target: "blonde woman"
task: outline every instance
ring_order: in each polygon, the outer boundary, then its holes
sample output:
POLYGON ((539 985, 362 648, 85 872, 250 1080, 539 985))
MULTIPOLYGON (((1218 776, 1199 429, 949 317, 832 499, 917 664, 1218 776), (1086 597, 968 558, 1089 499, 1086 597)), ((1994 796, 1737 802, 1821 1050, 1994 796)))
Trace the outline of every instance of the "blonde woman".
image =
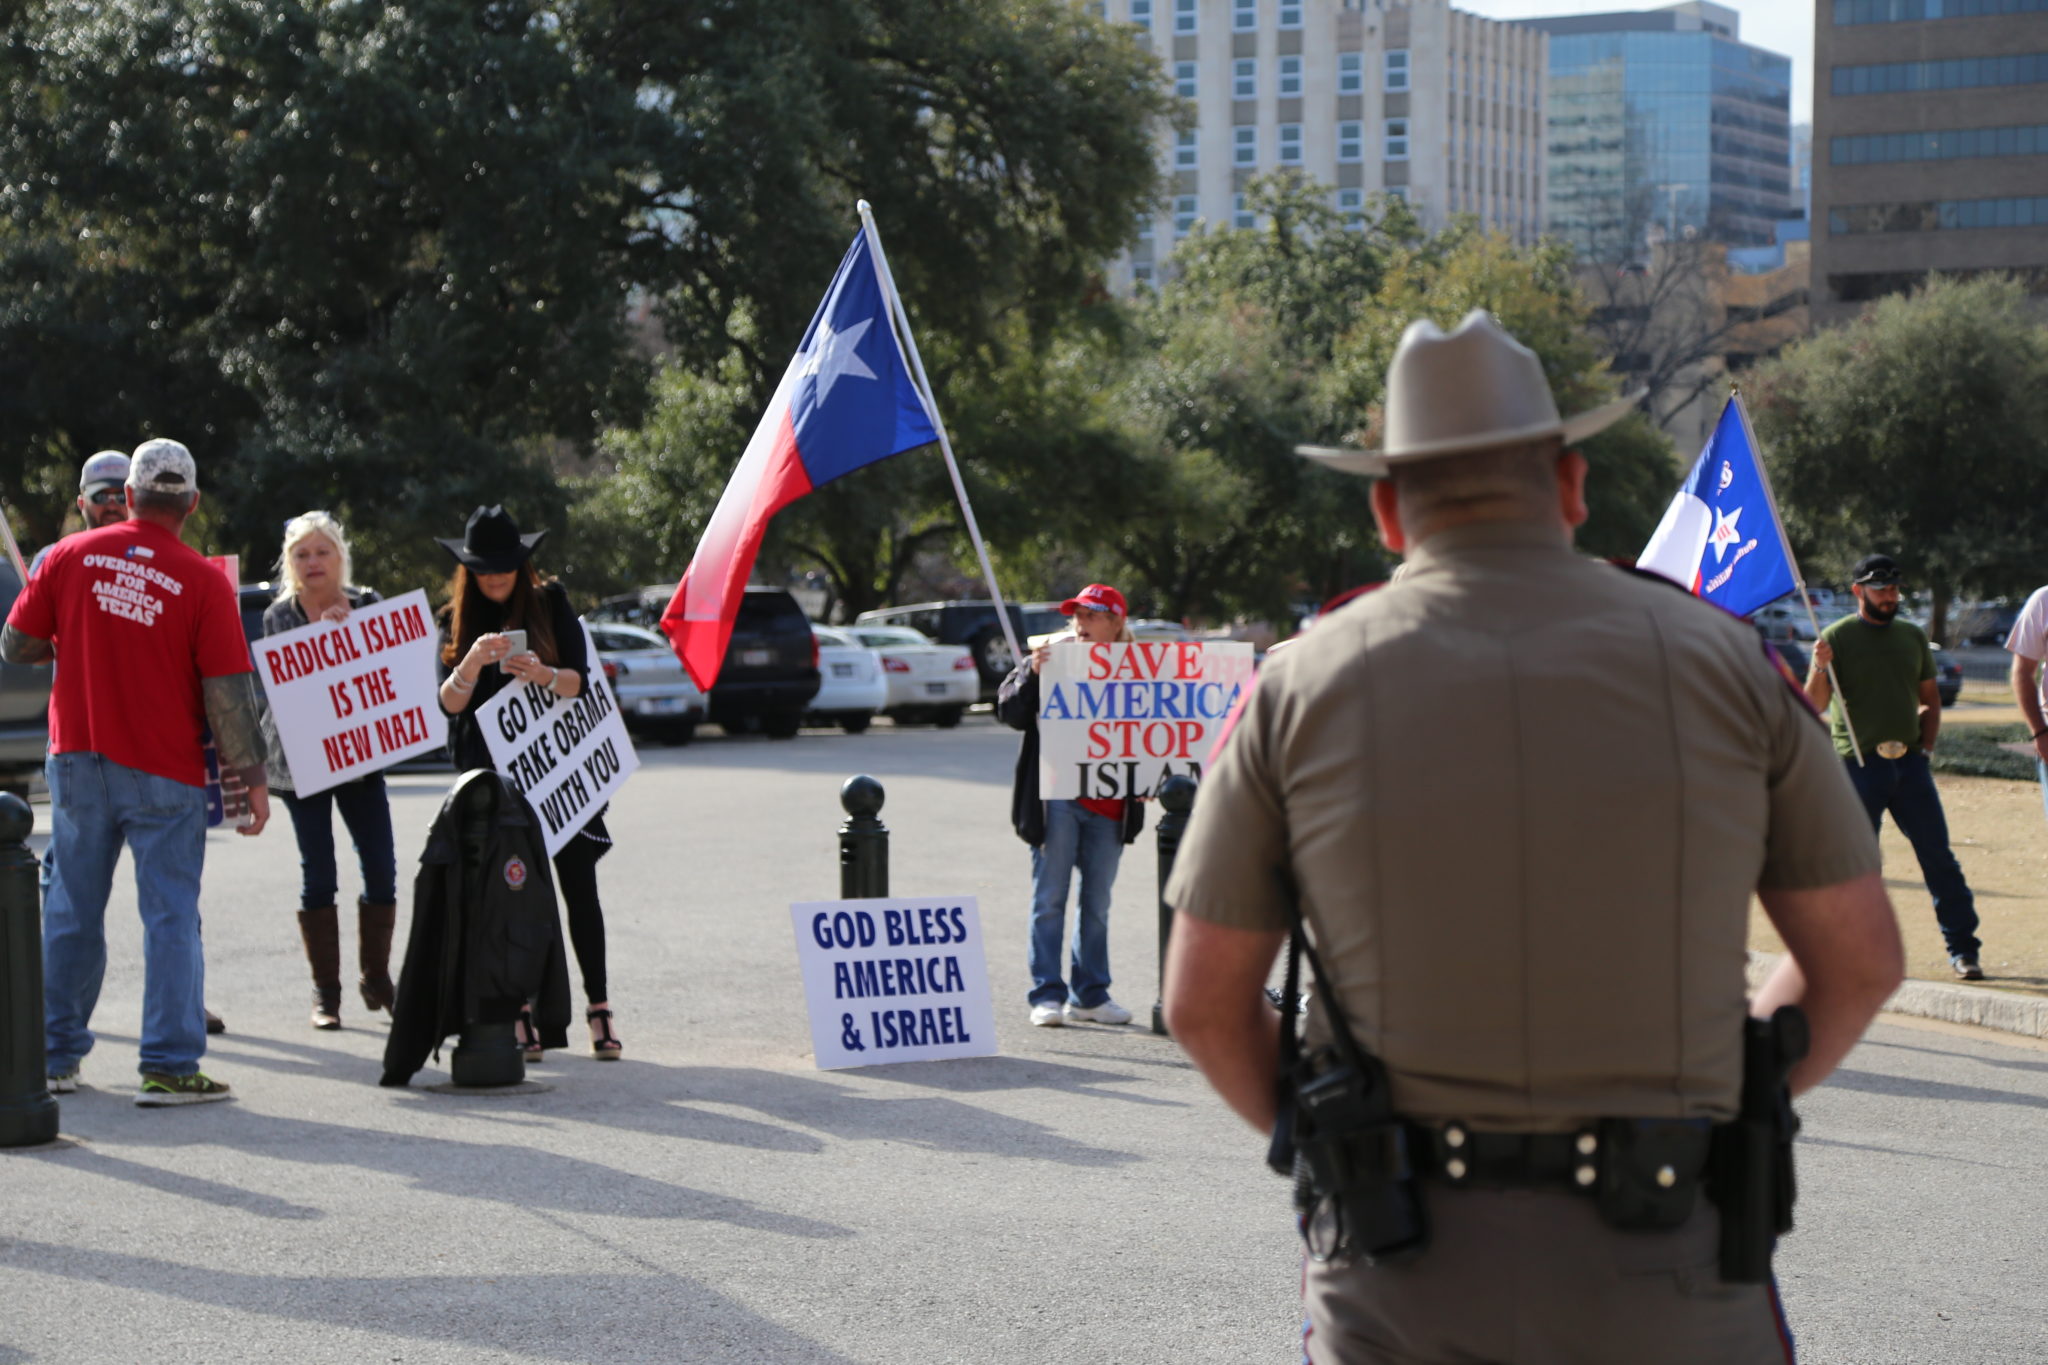
MULTIPOLYGON (((394 837, 383 775, 371 774, 309 796, 298 796, 271 715, 264 717, 271 791, 281 794, 292 823, 302 863, 302 893, 298 919, 314 982, 313 1027, 326 1030, 339 1029, 341 988, 337 866, 332 818, 337 808, 355 845, 363 887, 358 903, 359 988, 366 1010, 390 1010, 396 992, 388 968, 397 901, 394 837)), ((344 621, 352 610, 381 600, 374 591, 349 586, 352 559, 344 530, 330 514, 316 509, 288 522, 276 571, 280 591, 263 618, 265 636, 279 634, 316 621, 344 621)))
MULTIPOLYGON (((1039 782, 1039 670, 1058 639, 1032 651, 1000 686, 996 707, 999 719, 1023 732, 1013 785, 1013 827, 1032 850, 1032 916, 1029 951, 1031 1024, 1045 1027, 1074 1022, 1126 1024, 1132 1013, 1110 997, 1107 921, 1112 889, 1123 847, 1136 839, 1144 824, 1140 801, 1117 799, 1042 800, 1039 782), (1062 976, 1062 945, 1069 888, 1078 869, 1080 885, 1068 974, 1062 976)), ((1084 643, 1129 643, 1132 639, 1124 596, 1111 585, 1092 584, 1062 604, 1061 611, 1073 619, 1072 637, 1084 643)))

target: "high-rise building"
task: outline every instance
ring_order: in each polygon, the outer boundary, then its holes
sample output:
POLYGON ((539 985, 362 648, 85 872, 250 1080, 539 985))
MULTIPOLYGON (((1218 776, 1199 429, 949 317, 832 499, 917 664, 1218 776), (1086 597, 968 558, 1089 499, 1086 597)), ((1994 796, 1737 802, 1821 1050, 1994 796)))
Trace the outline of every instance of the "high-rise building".
POLYGON ((1837 322, 1873 299, 1910 288, 1932 271, 1956 274, 2009 270, 2048 303, 2048 0, 1817 0, 1813 175, 1815 324, 1837 322))
POLYGON ((1636 260, 1658 241, 1693 234, 1738 247, 1771 243, 1776 221, 1798 214, 1791 169, 1790 58, 1740 42, 1738 14, 1722 5, 1692 0, 1655 10, 1520 20, 1549 35, 1546 228, 1592 260, 1636 260))
POLYGON ((1093 13, 1138 28, 1197 115, 1189 131, 1163 130, 1160 155, 1170 181, 1168 211, 1145 222, 1138 245, 1113 273, 1117 284, 1154 279, 1178 241, 1202 224, 1249 227, 1258 221, 1244 189, 1254 175, 1290 169, 1329 189, 1334 207, 1357 225, 1374 193, 1404 198, 1426 227, 1440 227, 1462 212, 1520 241, 1533 242, 1542 231, 1544 34, 1453 10, 1445 0, 1092 0, 1093 13))

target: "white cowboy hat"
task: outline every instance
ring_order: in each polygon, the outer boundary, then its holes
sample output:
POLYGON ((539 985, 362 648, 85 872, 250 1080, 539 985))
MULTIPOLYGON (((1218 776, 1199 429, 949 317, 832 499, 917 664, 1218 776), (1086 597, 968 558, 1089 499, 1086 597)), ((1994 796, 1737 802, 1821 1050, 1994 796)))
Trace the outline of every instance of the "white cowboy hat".
POLYGON ((1560 417, 1537 355, 1506 332, 1489 312, 1475 309, 1448 336, 1429 319, 1415 321, 1406 328, 1388 371, 1385 409, 1385 445, 1378 451, 1303 445, 1295 451, 1338 470, 1380 478, 1402 463, 1560 436, 1567 445, 1582 440, 1625 416, 1641 398, 1641 391, 1564 420, 1560 417))

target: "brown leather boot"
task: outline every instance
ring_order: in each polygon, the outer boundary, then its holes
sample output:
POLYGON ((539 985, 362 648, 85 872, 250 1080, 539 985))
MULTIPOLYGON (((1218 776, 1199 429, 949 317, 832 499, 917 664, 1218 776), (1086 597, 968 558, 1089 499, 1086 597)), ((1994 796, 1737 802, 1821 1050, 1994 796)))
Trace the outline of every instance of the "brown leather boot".
POLYGON ((372 1012, 391 1009, 395 1000, 395 986, 389 972, 390 951, 395 925, 396 905, 372 903, 359 898, 359 988, 366 1008, 372 1012))
POLYGON ((298 911, 298 918, 314 984, 311 1024, 317 1029, 330 1030, 340 1029, 339 1005, 341 990, 337 907, 330 905, 298 911))

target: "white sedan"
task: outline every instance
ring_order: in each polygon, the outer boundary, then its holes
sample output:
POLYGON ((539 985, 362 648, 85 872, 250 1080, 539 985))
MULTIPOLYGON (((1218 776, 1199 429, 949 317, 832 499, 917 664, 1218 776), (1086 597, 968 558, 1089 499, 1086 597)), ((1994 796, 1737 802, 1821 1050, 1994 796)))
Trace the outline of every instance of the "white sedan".
POLYGON ((853 638, 848 631, 813 623, 812 629, 818 644, 819 689, 807 708, 807 715, 817 717, 821 723, 835 723, 851 735, 867 730, 875 714, 889 703, 889 688, 879 656, 853 638))
POLYGON ((887 685, 887 703, 882 712, 900 725, 928 721, 944 729, 957 725, 967 707, 980 698, 980 677, 970 650, 965 646, 937 644, 918 631, 896 626, 862 626, 857 624, 844 631, 878 656, 887 685))
POLYGON ((706 698, 689 677, 667 639, 653 631, 621 622, 586 622, 601 665, 619 703, 621 716, 630 729, 679 744, 688 742, 706 711, 706 698))

